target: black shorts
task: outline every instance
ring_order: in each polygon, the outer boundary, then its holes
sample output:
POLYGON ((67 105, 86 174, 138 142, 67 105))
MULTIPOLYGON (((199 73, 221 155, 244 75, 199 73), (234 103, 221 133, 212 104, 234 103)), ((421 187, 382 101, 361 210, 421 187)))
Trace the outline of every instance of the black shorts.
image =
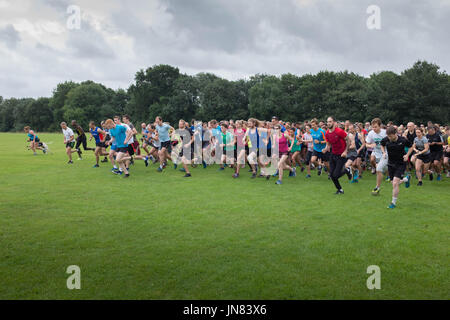
POLYGON ((116 152, 119 153, 128 153, 128 147, 124 147, 126 148, 117 148, 116 152))
POLYGON ((444 152, 444 158, 450 158, 450 152, 444 152))
POLYGON ((128 153, 131 157, 132 156, 135 154, 134 145, 132 144, 128 144, 127 151, 128 149, 128 153))
POLYGON ((104 142, 99 142, 97 143, 96 141, 96 147, 105 148, 106 148, 106 146, 104 142))
POLYGON ((66 143, 66 148, 73 148, 75 146, 75 142, 71 141, 73 142, 66 143))
POLYGON ((354 161, 359 157, 357 156, 352 155, 352 156, 347 157, 347 162, 349 160, 354 161))
POLYGON ((403 164, 397 163, 392 163, 394 164, 388 163, 388 171, 390 179, 393 180, 395 176, 396 177, 401 179, 403 176, 406 169, 406 163, 401 163, 403 164))
POLYGON ((204 149, 208 147, 209 147, 210 143, 209 141, 202 141, 202 149, 204 149))
POLYGON ((259 148, 257 153, 258 155, 258 157, 265 155, 265 156, 270 157, 271 157, 271 153, 272 149, 271 148, 263 147, 265 149, 259 148), (263 150, 266 150, 264 155, 264 153, 263 150))
POLYGON ((366 154, 366 148, 363 149, 358 153, 357 158, 359 158, 364 159, 366 154))
POLYGON ((325 154, 321 152, 314 150, 312 155, 314 158, 314 156, 318 158, 316 159, 321 159, 322 161, 327 162, 329 161, 330 153, 330 152, 325 153, 325 154))
POLYGON ((305 161, 306 159, 305 164, 307 165, 311 164, 310 163, 313 152, 311 151, 307 151, 305 161))
POLYGON ((431 161, 431 159, 430 154, 420 154, 422 155, 418 155, 417 158, 418 159, 424 162, 425 163, 430 163, 431 161))
POLYGON ((171 146, 171 142, 169 141, 164 141, 166 142, 161 142, 161 144, 159 148, 159 150, 162 150, 164 148, 170 153, 172 149, 171 146))
POLYGON ((442 159, 443 155, 443 151, 434 151, 436 152, 431 152, 430 154, 430 158, 432 162, 437 161, 443 160, 442 159))

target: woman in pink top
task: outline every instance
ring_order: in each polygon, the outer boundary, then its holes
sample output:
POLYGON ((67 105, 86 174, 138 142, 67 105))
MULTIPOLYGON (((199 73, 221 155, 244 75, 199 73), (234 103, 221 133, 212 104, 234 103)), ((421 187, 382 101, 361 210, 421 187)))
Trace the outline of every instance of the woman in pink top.
POLYGON ((236 120, 236 129, 234 130, 234 134, 237 148, 236 152, 237 156, 237 160, 235 168, 235 172, 233 176, 233 178, 238 178, 239 176, 239 172, 242 164, 245 168, 245 144, 243 140, 243 139, 245 135, 246 131, 243 127, 243 122, 242 120, 238 120, 237 122, 236 120))
POLYGON ((294 139, 286 133, 281 133, 281 126, 277 124, 274 127, 276 137, 278 140, 279 158, 278 167, 278 171, 279 179, 275 183, 279 185, 282 184, 283 170, 290 170, 289 177, 296 177, 296 169, 289 166, 286 162, 288 158, 289 153, 289 149, 288 140, 290 140, 293 144, 294 139))

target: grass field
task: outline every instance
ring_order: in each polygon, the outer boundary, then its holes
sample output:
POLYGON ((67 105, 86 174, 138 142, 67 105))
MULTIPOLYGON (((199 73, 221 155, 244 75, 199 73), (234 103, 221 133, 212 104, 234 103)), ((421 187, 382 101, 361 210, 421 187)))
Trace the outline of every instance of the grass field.
POLYGON ((309 181, 300 173, 294 178, 285 178, 282 187, 261 179, 252 180, 246 169, 237 181, 232 179, 231 168, 219 173, 216 165, 205 170, 201 166, 192 170, 193 178, 185 179, 169 165, 164 173, 157 173, 155 164, 145 168, 143 161, 137 161, 128 180, 112 174, 108 163, 94 170, 94 156, 85 151, 83 160, 68 166, 61 134, 39 134, 42 141, 49 142, 53 154, 33 156, 31 151, 26 151, 25 134, 0 134, 0 299, 449 299, 450 280, 449 257, 449 227, 450 179, 444 177, 442 182, 425 180, 422 188, 417 187, 414 178, 409 189, 401 186, 398 207, 392 211, 387 209, 391 196, 392 187, 384 181, 380 197, 374 197, 369 194, 375 183, 375 177, 367 173, 359 184, 350 184, 342 177, 345 195, 336 197, 333 184, 323 175, 318 177, 315 171, 309 181), (81 290, 68 290, 66 286, 66 267, 77 264, 81 269, 81 290), (381 290, 367 290, 368 265, 378 265, 381 269, 381 290))

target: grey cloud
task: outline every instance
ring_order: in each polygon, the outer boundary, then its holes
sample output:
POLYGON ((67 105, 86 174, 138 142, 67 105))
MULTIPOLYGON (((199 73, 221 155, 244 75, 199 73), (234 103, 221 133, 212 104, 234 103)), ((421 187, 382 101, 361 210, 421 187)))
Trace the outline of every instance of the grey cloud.
POLYGON ((8 25, 2 29, 0 29, 0 42, 4 42, 7 46, 8 47, 12 49, 16 48, 19 42, 21 41, 19 33, 16 30, 13 25, 10 24, 8 25))

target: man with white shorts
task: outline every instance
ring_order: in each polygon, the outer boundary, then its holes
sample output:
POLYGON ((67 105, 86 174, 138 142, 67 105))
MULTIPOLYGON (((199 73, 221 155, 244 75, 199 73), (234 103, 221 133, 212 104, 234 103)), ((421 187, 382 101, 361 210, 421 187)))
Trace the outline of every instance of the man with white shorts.
POLYGON ((376 168, 377 182, 376 187, 372 190, 372 195, 376 196, 379 195, 382 179, 383 181, 383 174, 387 171, 388 165, 388 157, 387 152, 383 154, 381 147, 381 142, 386 136, 386 130, 381 128, 381 120, 378 118, 376 118, 371 121, 372 126, 372 130, 368 134, 366 140, 366 146, 369 148, 373 148, 373 151, 371 155, 371 161, 375 160, 376 164, 376 168))

